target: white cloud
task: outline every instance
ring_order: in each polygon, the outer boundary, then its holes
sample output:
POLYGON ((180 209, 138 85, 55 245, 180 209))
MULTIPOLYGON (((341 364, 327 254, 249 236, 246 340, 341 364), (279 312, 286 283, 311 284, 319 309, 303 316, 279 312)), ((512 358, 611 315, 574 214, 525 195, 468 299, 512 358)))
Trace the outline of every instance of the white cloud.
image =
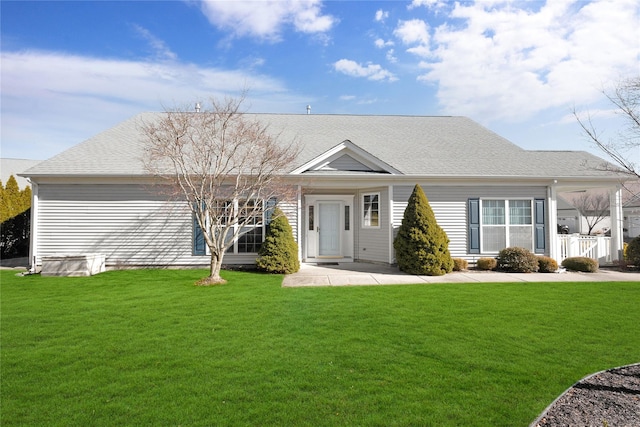
POLYGON ((378 22, 383 22, 389 17, 389 13, 388 11, 384 11, 380 9, 381 10, 377 10, 375 14, 375 21, 378 22))
POLYGON ((469 115, 482 120, 523 120, 548 108, 564 108, 601 99, 600 89, 605 84, 626 75, 637 75, 640 56, 639 29, 640 5, 636 0, 597 0, 589 3, 578 1, 549 2, 536 10, 519 9, 517 3, 491 3, 457 4, 449 17, 463 21, 464 25, 443 24, 436 29, 431 39, 432 49, 416 50, 427 46, 421 42, 418 30, 397 29, 397 35, 406 43, 417 43, 412 52, 429 59, 420 64, 428 71, 418 79, 438 83, 438 98, 446 112, 469 115))
MULTIPOLYGON (((406 6, 409 11, 415 8, 423 6, 430 9, 438 8, 442 8, 446 6, 448 0, 413 0, 410 5, 406 6)), ((484 0, 487 1, 489 0, 484 0)))
POLYGON ((390 49, 387 51, 386 58, 387 60, 392 63, 396 63, 397 62, 397 58, 395 55, 394 49, 390 49))
POLYGON ((334 63, 335 70, 344 74, 354 77, 364 77, 370 80, 379 81, 383 80, 392 81, 396 81, 397 79, 390 71, 383 69, 380 65, 369 63, 365 66, 361 65, 354 61, 346 59, 342 59, 334 63))
POLYGON ((191 103, 196 99, 205 99, 210 96, 237 96, 243 88, 249 88, 250 106, 261 111, 279 111, 286 102, 302 104, 304 100, 290 98, 281 82, 251 71, 227 70, 200 67, 196 65, 165 61, 151 62, 93 58, 52 52, 28 51, 24 52, 3 52, 0 58, 2 65, 2 156, 24 158, 46 158, 103 130, 141 111, 160 110, 191 103), (31 147, 30 152, 21 152, 22 147, 31 147))
POLYGON ((330 30, 337 21, 334 17, 322 14, 321 9, 322 3, 318 0, 299 1, 293 0, 268 0, 264 1, 202 1, 202 11, 212 25, 231 31, 235 36, 250 36, 273 41, 280 41, 281 33, 286 25, 292 25, 296 31, 304 33, 324 33, 330 30))
POLYGON ((154 35, 147 29, 141 26, 137 25, 133 25, 134 30, 144 39, 148 42, 150 46, 153 50, 155 54, 155 57, 161 60, 168 60, 173 61, 177 59, 177 55, 167 46, 164 41, 158 38, 154 35))
POLYGON ((394 35, 400 39, 404 45, 417 45, 407 50, 409 52, 421 56, 428 56, 429 50, 429 44, 430 40, 429 27, 425 21, 417 19, 405 21, 400 21, 397 27, 394 31, 394 35))
POLYGON ((383 48, 387 47, 394 46, 394 42, 390 40, 388 41, 386 41, 380 38, 377 38, 374 43, 377 48, 383 48))

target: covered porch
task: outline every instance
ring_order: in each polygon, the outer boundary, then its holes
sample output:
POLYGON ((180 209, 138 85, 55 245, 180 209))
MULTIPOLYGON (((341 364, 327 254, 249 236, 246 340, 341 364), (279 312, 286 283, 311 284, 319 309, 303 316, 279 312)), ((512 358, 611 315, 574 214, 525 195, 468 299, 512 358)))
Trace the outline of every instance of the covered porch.
POLYGON ((554 181, 554 185, 549 186, 549 205, 551 214, 549 220, 551 241, 550 256, 560 263, 568 257, 587 257, 598 261, 600 265, 611 264, 623 259, 623 224, 624 218, 622 210, 622 184, 618 183, 609 187, 591 186, 586 183, 582 186, 563 186, 554 181), (595 188, 608 191, 609 196, 610 230, 610 236, 598 235, 564 234, 558 234, 558 211, 557 194, 561 192, 582 191, 595 188))

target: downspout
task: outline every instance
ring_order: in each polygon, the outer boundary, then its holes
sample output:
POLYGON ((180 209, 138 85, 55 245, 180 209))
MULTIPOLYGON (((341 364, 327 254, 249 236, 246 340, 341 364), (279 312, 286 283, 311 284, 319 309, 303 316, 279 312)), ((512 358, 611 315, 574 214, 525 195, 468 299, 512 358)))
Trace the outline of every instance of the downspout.
POLYGON ((388 257, 388 261, 391 266, 394 262, 394 248, 393 244, 394 238, 394 223, 395 219, 394 215, 393 192, 393 185, 388 185, 388 198, 389 220, 389 234, 388 257))
POLYGON ((550 242, 549 249, 549 256, 555 260, 560 264, 560 257, 559 244, 557 232, 557 181, 555 178, 552 184, 547 187, 548 223, 548 234, 550 242))
POLYGON ((38 245, 38 227, 39 207, 38 184, 32 182, 29 178, 28 181, 31 185, 32 189, 32 195, 30 219, 30 242, 29 253, 30 267, 28 271, 29 274, 35 274, 37 269, 38 245))
MULTIPOLYGON (((301 185, 297 185, 297 201, 296 199, 297 206, 297 232, 298 254, 298 259, 303 262, 303 246, 302 235, 304 226, 303 221, 302 194, 302 189, 301 185)), ((306 241, 304 243, 306 246, 306 241)))

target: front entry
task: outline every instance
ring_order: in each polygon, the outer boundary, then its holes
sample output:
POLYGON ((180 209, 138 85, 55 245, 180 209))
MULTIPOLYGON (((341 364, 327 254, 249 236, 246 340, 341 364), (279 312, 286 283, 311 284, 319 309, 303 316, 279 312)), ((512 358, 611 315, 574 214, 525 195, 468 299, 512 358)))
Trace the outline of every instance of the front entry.
POLYGON ((353 260, 353 228, 352 224, 353 218, 353 202, 354 196, 334 195, 307 195, 305 199, 306 228, 305 237, 305 250, 304 259, 307 261, 338 260, 348 261, 353 260))
POLYGON ((341 202, 318 202, 318 255, 322 257, 325 256, 332 256, 330 257, 342 256, 341 250, 340 215, 341 202))

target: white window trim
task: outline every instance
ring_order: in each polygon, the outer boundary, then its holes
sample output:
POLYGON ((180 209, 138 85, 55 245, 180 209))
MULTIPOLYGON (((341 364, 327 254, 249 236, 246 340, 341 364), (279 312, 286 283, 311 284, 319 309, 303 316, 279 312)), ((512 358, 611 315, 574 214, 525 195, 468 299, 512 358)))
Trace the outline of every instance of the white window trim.
POLYGON ((381 225, 381 192, 371 192, 369 193, 362 193, 361 202, 361 228, 366 229, 380 229, 381 225), (371 225, 366 224, 366 220, 365 197, 367 196, 377 196, 378 204, 378 225, 371 225))
MULTIPOLYGON (((260 225, 246 225, 245 228, 262 228, 262 235, 263 243, 266 236, 266 230, 265 211, 266 201, 261 199, 261 201, 263 208, 261 212, 261 218, 260 225)), ((237 237, 239 238, 234 239, 233 243, 230 248, 231 250, 225 254, 229 255, 256 255, 258 252, 238 252, 238 243, 241 236, 237 237)), ((239 199, 233 199, 233 208, 236 212, 239 208, 239 199)), ((209 246, 205 244, 205 255, 197 255, 200 256, 210 256, 211 252, 209 246)), ((236 230, 240 227, 237 223, 232 227, 234 235, 236 230)), ((210 217, 207 217, 206 224, 207 229, 210 225, 210 217)), ((196 243, 192 242, 192 247, 196 243)))
POLYGON ((505 249, 512 246, 509 241, 509 233, 508 231, 510 227, 527 226, 531 228, 531 247, 527 249, 534 253, 535 245, 534 202, 534 198, 523 198, 513 197, 509 198, 488 197, 484 198, 480 198, 479 214, 480 224, 480 254, 498 254, 500 251, 485 251, 484 245, 483 230, 486 227, 503 227, 505 230, 505 249), (500 225, 488 224, 484 224, 483 207, 484 209, 484 201, 493 201, 498 200, 505 201, 505 223, 500 225), (510 201, 523 201, 521 200, 529 201, 531 210, 531 224, 510 224, 510 201))

